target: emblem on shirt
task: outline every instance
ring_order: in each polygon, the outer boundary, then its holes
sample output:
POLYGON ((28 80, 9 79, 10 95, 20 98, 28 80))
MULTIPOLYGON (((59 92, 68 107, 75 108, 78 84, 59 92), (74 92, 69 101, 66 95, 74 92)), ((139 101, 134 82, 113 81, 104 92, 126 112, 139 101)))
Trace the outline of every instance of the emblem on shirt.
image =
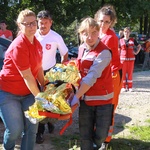
POLYGON ((51 48, 51 44, 46 44, 46 50, 50 50, 51 48))

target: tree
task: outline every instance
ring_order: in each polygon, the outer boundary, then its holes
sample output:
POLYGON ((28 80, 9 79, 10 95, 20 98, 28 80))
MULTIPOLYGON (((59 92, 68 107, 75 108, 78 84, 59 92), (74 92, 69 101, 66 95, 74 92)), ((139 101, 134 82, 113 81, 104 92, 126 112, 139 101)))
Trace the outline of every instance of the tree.
POLYGON ((147 34, 147 36, 150 36, 150 17, 149 19, 150 13, 150 0, 137 0, 136 1, 127 0, 76 0, 1 0, 0 9, 0 19, 4 19, 8 21, 9 25, 9 28, 13 31, 14 35, 17 29, 16 24, 14 23, 20 11, 26 8, 33 10, 36 14, 40 11, 46 9, 50 11, 50 12, 53 16, 54 23, 53 24, 53 29, 57 31, 57 32, 61 34, 67 43, 72 42, 76 44, 77 44, 77 40, 76 29, 78 24, 83 17, 89 16, 93 17, 96 11, 101 7, 106 4, 112 4, 115 8, 117 14, 118 20, 116 25, 115 28, 116 31, 126 26, 130 26, 133 31, 137 31, 140 33, 147 34), (10 8, 10 4, 11 2, 11 6, 10 8))

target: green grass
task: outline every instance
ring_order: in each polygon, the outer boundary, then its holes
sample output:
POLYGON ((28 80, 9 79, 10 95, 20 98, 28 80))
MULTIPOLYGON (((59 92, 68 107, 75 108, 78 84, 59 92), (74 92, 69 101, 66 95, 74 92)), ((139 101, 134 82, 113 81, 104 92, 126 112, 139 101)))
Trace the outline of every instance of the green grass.
MULTIPOLYGON (((112 139, 109 145, 108 150, 150 150, 150 140, 145 141, 143 140, 132 139, 132 137, 125 137, 127 138, 122 138, 112 139)), ((56 150, 78 150, 79 146, 79 136, 66 135, 64 136, 59 136, 51 139, 56 148, 56 150), (76 147, 78 148, 75 148, 76 147)))
MULTIPOLYGON (((109 145, 108 150, 150 150, 150 126, 130 126, 124 126, 123 123, 121 127, 124 129, 126 128, 128 129, 130 134, 128 135, 115 136, 115 134, 109 145)), ((77 134, 75 135, 68 135, 56 136, 52 138, 51 139, 53 143, 57 150, 79 150, 80 144, 79 139, 79 135, 77 134)), ((146 122, 150 123, 150 120, 146 120, 146 122)))
POLYGON ((76 145, 78 148, 80 144, 79 143, 79 135, 77 134, 75 135, 65 135, 52 137, 51 140, 53 144, 56 148, 56 150, 68 150, 74 146, 76 145))
POLYGON ((139 126, 141 127, 135 126, 136 127, 131 127, 130 130, 131 134, 132 132, 131 137, 142 140, 143 141, 150 141, 150 126, 139 126))
POLYGON ((119 138, 115 139, 112 139, 111 144, 110 142, 108 150, 150 150, 150 142, 146 142, 141 140, 139 140, 128 138, 119 138))
POLYGON ((149 119, 144 122, 150 123, 150 119, 149 119))

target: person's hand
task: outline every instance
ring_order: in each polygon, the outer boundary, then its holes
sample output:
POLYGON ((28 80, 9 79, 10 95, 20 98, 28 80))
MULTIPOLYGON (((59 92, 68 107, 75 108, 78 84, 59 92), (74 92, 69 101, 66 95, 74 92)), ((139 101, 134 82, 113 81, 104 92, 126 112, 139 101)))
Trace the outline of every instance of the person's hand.
POLYGON ((71 101, 70 105, 72 106, 76 104, 79 104, 79 100, 76 96, 75 94, 73 98, 71 101))

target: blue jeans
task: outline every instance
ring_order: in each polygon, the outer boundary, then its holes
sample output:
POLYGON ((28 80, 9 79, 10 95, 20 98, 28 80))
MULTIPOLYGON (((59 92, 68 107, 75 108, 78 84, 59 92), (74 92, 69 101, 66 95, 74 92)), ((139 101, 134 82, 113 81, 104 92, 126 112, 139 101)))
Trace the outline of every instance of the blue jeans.
POLYGON ((22 136, 21 146, 21 150, 33 150, 34 148, 35 141, 37 129, 37 124, 32 124, 24 115, 24 111, 28 110, 29 106, 31 106, 34 102, 34 96, 31 94, 24 96, 19 96, 3 91, 0 90, 0 117, 2 118, 5 128, 4 136, 3 140, 3 144, 4 150, 14 150, 15 146, 15 143, 18 138, 22 136))
POLYGON ((79 126, 81 142, 81 150, 93 150, 93 143, 97 145, 98 148, 102 146, 101 145, 105 140, 108 135, 109 128, 112 122, 112 108, 113 110, 112 104, 103 105, 99 106, 87 106, 83 100, 80 101, 79 114, 79 126))

